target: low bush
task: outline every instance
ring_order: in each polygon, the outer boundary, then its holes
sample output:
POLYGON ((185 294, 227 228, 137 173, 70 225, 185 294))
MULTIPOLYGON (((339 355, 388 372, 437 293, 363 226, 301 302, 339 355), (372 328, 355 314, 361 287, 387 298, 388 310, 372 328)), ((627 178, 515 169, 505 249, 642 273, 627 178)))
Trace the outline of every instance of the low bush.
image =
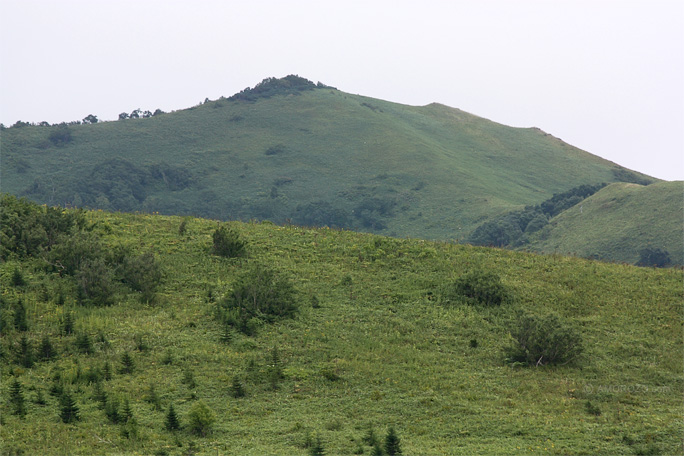
POLYGON ((273 270, 258 265, 248 270, 237 280, 228 296, 218 303, 218 313, 225 323, 235 327, 246 334, 253 334, 262 323, 270 323, 280 318, 292 317, 297 310, 294 288, 290 282, 282 278, 277 277, 273 270))
POLYGON ((216 417, 214 413, 204 402, 200 400, 193 405, 188 413, 188 425, 190 433, 200 436, 206 436, 211 430, 212 425, 216 421, 216 417))
POLYGON ((233 258, 242 256, 245 254, 246 242, 242 240, 237 232, 225 226, 221 226, 215 230, 212 237, 213 238, 212 253, 216 255, 228 258, 233 258))
POLYGON ((499 276, 492 272, 488 272, 479 270, 475 270, 462 276, 452 283, 443 287, 441 291, 441 301, 448 304, 451 303, 464 302, 475 305, 494 306, 500 305, 511 300, 511 296, 507 288, 503 285, 499 276))
POLYGON ((556 314, 548 314, 544 316, 528 315, 520 315, 510 332, 513 339, 512 344, 506 350, 507 361, 511 363, 519 363, 530 366, 567 364, 575 360, 583 351, 581 335, 572 326, 562 321, 556 314))

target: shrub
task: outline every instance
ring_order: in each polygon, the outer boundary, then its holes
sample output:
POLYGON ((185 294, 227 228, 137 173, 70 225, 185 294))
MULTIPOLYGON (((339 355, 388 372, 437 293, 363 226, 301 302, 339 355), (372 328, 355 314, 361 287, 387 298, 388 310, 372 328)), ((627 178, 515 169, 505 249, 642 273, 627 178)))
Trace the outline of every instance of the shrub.
POLYGON ((233 230, 224 226, 221 226, 213 232, 213 240, 212 253, 216 255, 228 258, 233 258, 243 256, 245 253, 246 242, 240 239, 239 234, 233 230))
POLYGON ((125 256, 118 269, 121 275, 122 282, 126 284, 133 290, 141 293, 141 299, 144 301, 153 301, 155 293, 162 279, 162 274, 161 269, 153 254, 149 252, 136 257, 125 256))
POLYGON ((48 136, 49 141, 56 146, 62 146, 72 141, 71 129, 65 124, 61 124, 56 126, 55 126, 48 136))
POLYGON ((513 338, 513 344, 506 350, 507 360, 512 363, 520 363, 530 366, 565 364, 572 362, 582 353, 582 344, 581 335, 570 326, 565 323, 555 314, 549 314, 544 316, 528 315, 523 315, 518 318, 515 327, 510 331, 513 338))
POLYGON ((480 270, 476 270, 468 273, 459 278, 454 282, 446 286, 442 289, 441 297, 443 302, 448 303, 462 301, 472 304, 490 306, 500 305, 510 300, 511 296, 497 274, 480 270))
POLYGON ((600 416, 602 413, 599 407, 600 406, 594 405, 591 401, 587 401, 585 404, 585 409, 587 413, 595 416, 600 416))
POLYGON ((200 400, 193 405, 188 414, 188 423, 190 432, 196 435, 205 436, 210 432, 212 426, 216 419, 214 412, 202 401, 200 400))
POLYGON ((76 274, 77 287, 78 298, 81 303, 85 303, 96 306, 108 306, 114 303, 114 284, 112 280, 112 271, 105 263, 103 259, 99 258, 93 261, 85 261, 76 274))
POLYGON ((235 283, 232 291, 226 298, 219 302, 219 313, 225 316, 226 323, 235 326, 241 331, 247 334, 252 334, 262 321, 272 322, 277 319, 293 316, 297 309, 294 294, 294 289, 290 282, 284 279, 276 277, 275 273, 271 270, 261 266, 256 266, 249 270, 235 283))

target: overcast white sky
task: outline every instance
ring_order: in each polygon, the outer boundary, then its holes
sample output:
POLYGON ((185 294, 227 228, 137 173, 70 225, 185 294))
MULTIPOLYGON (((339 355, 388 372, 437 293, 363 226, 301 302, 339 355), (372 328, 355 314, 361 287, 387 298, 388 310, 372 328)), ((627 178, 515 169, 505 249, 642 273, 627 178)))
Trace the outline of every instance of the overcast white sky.
POLYGON ((578 147, 632 169, 666 180, 684 180, 684 2, 680 0, 566 0, 502 0, 336 1, 314 0, 0 0, 0 122, 10 126, 18 120, 51 123, 81 119, 92 112, 102 120, 115 120, 120 112, 161 108, 166 111, 187 108, 207 98, 229 96, 268 77, 294 74, 350 92, 414 106, 438 102, 511 126, 538 127, 578 147))

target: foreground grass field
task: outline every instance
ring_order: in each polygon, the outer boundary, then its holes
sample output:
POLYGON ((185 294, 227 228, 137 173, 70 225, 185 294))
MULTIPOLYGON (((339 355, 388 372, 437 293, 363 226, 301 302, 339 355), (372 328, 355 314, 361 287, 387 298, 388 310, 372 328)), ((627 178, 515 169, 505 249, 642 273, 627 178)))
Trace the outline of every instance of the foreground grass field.
POLYGON ((227 259, 211 255, 212 234, 220 222, 155 215, 88 212, 85 218, 109 248, 125 244, 138 253, 153 252, 164 273, 155 301, 142 303, 136 293, 118 290, 114 304, 107 307, 77 306, 74 281, 46 271, 42 259, 8 260, 0 266, 3 302, 1 435, 4 454, 196 454, 219 455, 309 454, 317 438, 330 455, 371 454, 369 430, 382 439, 391 426, 397 431, 405 455, 545 454, 682 454, 683 424, 682 270, 641 268, 576 259, 322 229, 307 229, 263 223, 230 223, 248 245, 246 258, 227 259), (253 337, 234 331, 228 342, 215 316, 216 302, 229 293, 240 273, 256 264, 267 266, 294 285, 299 311, 295 317, 260 327, 253 337), (504 352, 519 309, 540 316, 552 311, 580 332, 585 350, 579 359, 567 365, 530 367, 506 364, 504 352), (439 298, 443 286, 475 269, 495 272, 513 298, 498 308, 444 303, 439 298), (48 334, 59 356, 26 368, 14 360, 23 334, 37 348, 48 334), (96 399, 100 387, 107 396, 129 404, 134 423, 112 424, 96 399), (80 420, 65 425, 60 418, 60 401, 50 392, 58 383, 71 393, 80 412, 80 420), (202 436, 191 433, 189 414, 203 403, 217 419, 202 436), (12 414, 11 389, 15 378, 22 385, 26 416, 12 414), (26 309, 28 331, 21 331, 11 324, 18 299, 26 309), (170 404, 176 410, 182 429, 171 432, 164 428, 170 404), (92 383, 93 374, 109 365, 111 379, 92 383), (74 315, 74 334, 63 334, 64 320, 69 313, 74 315), (76 341, 85 333, 93 340, 90 354, 76 341), (123 353, 131 355, 135 369, 123 374, 123 353), (245 389, 245 397, 234 397, 236 381, 245 389))

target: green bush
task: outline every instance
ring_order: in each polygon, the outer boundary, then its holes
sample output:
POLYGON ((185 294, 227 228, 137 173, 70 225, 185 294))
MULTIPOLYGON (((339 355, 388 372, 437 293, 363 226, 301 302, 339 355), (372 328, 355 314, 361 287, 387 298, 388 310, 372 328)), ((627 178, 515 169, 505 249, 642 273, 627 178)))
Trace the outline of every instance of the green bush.
POLYGON ((246 242, 240 239, 239 234, 233 230, 224 226, 221 226, 213 232, 213 240, 212 253, 216 255, 228 258, 233 258, 242 256, 245 254, 246 242))
POLYGON ((77 289, 79 302, 96 306, 108 306, 113 304, 115 291, 111 269, 105 263, 100 257, 92 261, 88 260, 83 263, 76 274, 77 289))
POLYGON ((506 349, 506 356, 509 363, 520 363, 530 366, 566 364, 572 362, 581 354, 583 349, 581 336, 574 328, 563 322, 556 314, 548 314, 544 316, 529 315, 520 315, 510 332, 513 339, 512 345, 506 349))
POLYGON ((253 334, 263 321, 269 323, 279 319, 293 316, 297 310, 294 288, 290 282, 282 278, 277 277, 273 271, 267 268, 257 265, 247 271, 237 280, 228 296, 219 302, 219 315, 223 316, 225 323, 236 327, 245 334, 253 334))
POLYGON ((202 401, 200 400, 193 405, 188 414, 188 424, 190 432, 196 435, 205 436, 210 432, 212 426, 216 419, 214 412, 202 401))
POLYGON ((511 300, 511 296, 507 289, 502 283, 500 278, 496 273, 476 270, 462 276, 452 283, 444 286, 441 292, 441 299, 443 303, 465 302, 473 305, 496 306, 505 303, 511 300))
POLYGON ((156 291, 162 279, 162 272, 158 262, 153 254, 149 252, 136 257, 125 256, 118 269, 121 276, 121 281, 126 284, 132 289, 140 293, 142 301, 153 301, 156 291))

